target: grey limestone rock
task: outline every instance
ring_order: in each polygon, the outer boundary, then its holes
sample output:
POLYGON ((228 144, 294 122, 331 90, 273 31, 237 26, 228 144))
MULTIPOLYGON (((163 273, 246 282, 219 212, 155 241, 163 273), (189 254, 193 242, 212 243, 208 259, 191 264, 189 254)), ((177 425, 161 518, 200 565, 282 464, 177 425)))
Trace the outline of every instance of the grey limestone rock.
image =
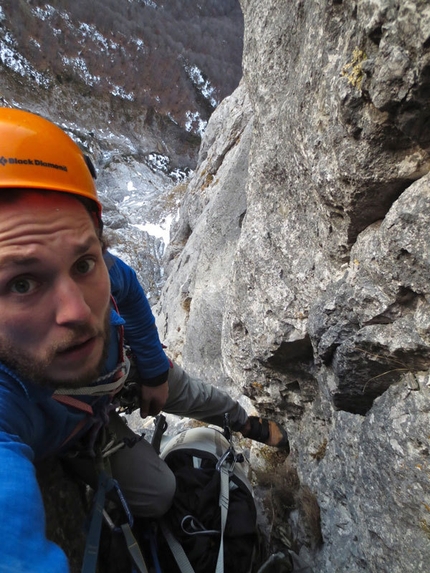
POLYGON ((190 182, 184 202, 181 206, 179 220, 173 232, 166 256, 169 261, 170 271, 163 292, 170 302, 168 307, 160 304, 158 321, 162 338, 173 358, 179 361, 187 362, 196 374, 208 376, 216 381, 217 377, 224 378, 221 362, 221 327, 225 304, 226 290, 232 276, 232 262, 246 209, 247 159, 252 132, 252 116, 246 89, 242 86, 216 109, 206 133, 201 152, 199 166, 190 182), (222 128, 222 136, 215 138, 213 132, 219 133, 222 128))
POLYGON ((292 543, 318 573, 373 572, 430 572, 429 332, 430 114, 430 5, 424 0, 343 0, 290 2, 241 0, 245 19, 244 76, 239 90, 221 105, 209 123, 197 168, 182 205, 168 278, 158 308, 158 324, 171 352, 187 369, 247 395, 260 412, 284 422, 291 438, 290 462, 295 464, 302 483, 312 491, 320 505, 322 545, 311 543, 291 516, 292 543))

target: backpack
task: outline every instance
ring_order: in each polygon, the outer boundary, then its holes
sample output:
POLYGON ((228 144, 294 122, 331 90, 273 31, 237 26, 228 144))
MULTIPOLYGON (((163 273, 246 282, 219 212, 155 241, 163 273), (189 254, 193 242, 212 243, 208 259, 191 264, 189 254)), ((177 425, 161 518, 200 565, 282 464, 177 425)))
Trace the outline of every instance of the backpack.
POLYGON ((162 570, 171 573, 232 573, 251 573, 258 540, 256 521, 256 509, 252 487, 247 477, 243 455, 236 453, 231 442, 218 429, 202 427, 187 430, 172 438, 163 448, 160 455, 174 473, 177 481, 177 487, 172 507, 160 523, 159 553, 162 570))
MULTIPOLYGON (((184 431, 169 440, 161 451, 160 456, 175 474, 177 486, 172 506, 166 515, 157 523, 145 520, 133 520, 117 483, 105 471, 101 473, 88 533, 82 573, 94 573, 98 554, 100 571, 104 573, 148 573, 232 573, 251 573, 258 542, 255 505, 252 487, 247 477, 243 455, 235 452, 231 440, 230 431, 227 424, 224 433, 230 438, 230 442, 219 429, 202 427, 184 431), (118 500, 112 503, 104 497, 112 489, 117 490, 118 500), (109 515, 114 519, 109 526, 102 522, 102 512, 105 518, 109 515), (104 511, 105 504, 112 504, 107 515, 104 511)), ((156 420, 156 429, 151 441, 155 451, 159 451, 166 425, 164 416, 160 414, 156 420)))

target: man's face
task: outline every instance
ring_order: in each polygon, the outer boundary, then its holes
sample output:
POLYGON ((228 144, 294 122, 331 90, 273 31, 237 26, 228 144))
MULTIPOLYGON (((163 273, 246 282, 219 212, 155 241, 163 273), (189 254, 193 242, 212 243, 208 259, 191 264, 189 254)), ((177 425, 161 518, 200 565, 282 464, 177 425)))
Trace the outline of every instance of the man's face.
POLYGON ((86 384, 98 377, 107 346, 110 293, 110 283, 99 240, 90 215, 79 201, 63 193, 41 193, 30 191, 18 195, 18 199, 10 203, 0 199, 0 359, 20 375, 37 383, 54 387, 72 387, 86 384))

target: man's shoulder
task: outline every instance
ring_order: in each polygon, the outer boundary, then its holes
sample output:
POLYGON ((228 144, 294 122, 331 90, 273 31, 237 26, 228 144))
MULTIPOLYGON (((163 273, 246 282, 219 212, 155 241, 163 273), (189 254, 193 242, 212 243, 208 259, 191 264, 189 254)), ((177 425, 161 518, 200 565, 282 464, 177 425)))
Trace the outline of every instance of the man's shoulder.
POLYGON ((25 398, 28 398, 27 391, 26 393, 25 385, 14 371, 6 367, 0 362, 0 399, 9 396, 14 396, 14 395, 25 398))
POLYGON ((9 371, 0 363, 0 430, 4 432, 14 433, 21 435, 31 432, 34 427, 34 420, 39 419, 41 415, 41 404, 46 403, 50 400, 49 395, 46 391, 37 396, 39 390, 35 387, 32 397, 32 390, 28 387, 19 378, 9 371))
POLYGON ((9 399, 16 396, 20 402, 43 402, 51 398, 53 391, 47 387, 46 387, 26 381, 19 376, 13 369, 9 368, 0 361, 0 398, 8 397, 9 399))

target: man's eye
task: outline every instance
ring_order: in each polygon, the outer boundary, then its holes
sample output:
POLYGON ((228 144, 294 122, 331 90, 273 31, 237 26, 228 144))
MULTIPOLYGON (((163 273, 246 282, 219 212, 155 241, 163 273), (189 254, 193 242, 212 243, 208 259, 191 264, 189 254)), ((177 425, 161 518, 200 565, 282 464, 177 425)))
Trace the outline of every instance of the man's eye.
POLYGON ((78 273, 81 274, 86 274, 90 272, 94 267, 96 262, 92 259, 83 259, 79 261, 78 261, 75 266, 78 273))
POLYGON ((11 292, 18 294, 27 294, 31 292, 36 288, 38 284, 35 280, 27 278, 20 278, 12 282, 10 288, 11 292))

